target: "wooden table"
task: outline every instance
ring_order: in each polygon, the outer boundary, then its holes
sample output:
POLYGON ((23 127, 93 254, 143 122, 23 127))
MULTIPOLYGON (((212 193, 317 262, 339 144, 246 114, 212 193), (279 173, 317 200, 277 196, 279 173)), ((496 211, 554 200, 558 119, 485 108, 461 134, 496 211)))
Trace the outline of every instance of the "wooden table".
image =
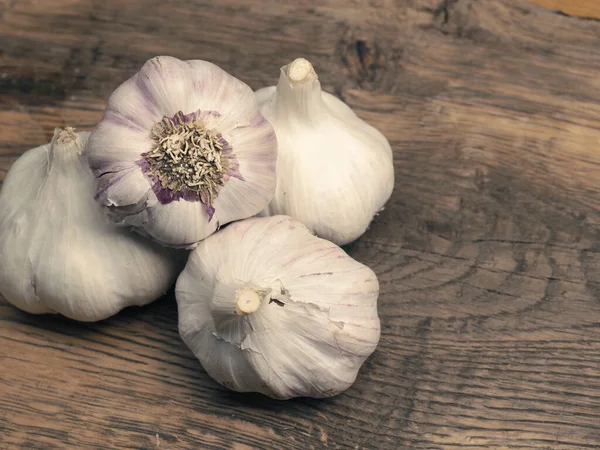
POLYGON ((173 295, 144 308, 128 310, 100 324, 78 324, 59 318, 26 315, 0 299, 0 448, 5 449, 406 449, 600 449, 600 26, 597 2, 538 0, 552 9, 519 0, 340 0, 283 2, 279 0, 160 1, 156 0, 4 0, 0 2, 0 178, 23 151, 48 141, 55 126, 70 125, 89 130, 99 119, 109 93, 156 54, 211 60, 256 88, 275 83, 279 67, 302 55, 314 62, 325 89, 336 94, 388 137, 394 149, 397 179, 393 198, 368 232, 347 251, 375 270, 381 282, 380 311, 383 331, 379 348, 363 367, 355 385, 344 394, 328 400, 299 399, 286 402, 228 392, 210 379, 178 337, 173 295))

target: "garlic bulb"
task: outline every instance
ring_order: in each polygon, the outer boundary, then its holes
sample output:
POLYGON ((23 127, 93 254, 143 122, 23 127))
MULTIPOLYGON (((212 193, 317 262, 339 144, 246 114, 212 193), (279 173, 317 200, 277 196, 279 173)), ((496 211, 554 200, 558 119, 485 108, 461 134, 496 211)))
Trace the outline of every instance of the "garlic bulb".
POLYGON ((319 236, 341 245, 354 241, 365 232, 375 214, 382 209, 392 192, 394 184, 394 175, 392 151, 386 138, 377 130, 363 121, 344 103, 332 95, 322 91, 318 78, 311 64, 306 60, 301 58, 282 68, 278 85, 260 89, 255 94, 263 114, 274 127, 278 139, 277 184, 275 197, 261 215, 289 215, 300 221, 319 236))
POLYGON ((107 207, 111 218, 117 224, 128 225, 166 245, 191 247, 226 223, 255 215, 265 207, 273 196, 276 180, 275 169, 277 143, 273 129, 260 113, 252 91, 248 86, 213 64, 202 60, 182 61, 172 57, 161 56, 148 60, 138 73, 118 87, 110 97, 103 118, 91 134, 89 148, 89 162, 98 181, 97 199, 107 207))
POLYGON ((314 236, 300 223, 286 216, 274 216, 248 219, 234 223, 203 241, 191 254, 187 264, 176 284, 180 335, 212 378, 230 389, 243 392, 259 392, 274 398, 285 399, 298 396, 325 397, 341 393, 353 383, 360 367, 376 347, 380 334, 380 324, 377 312, 378 281, 372 270, 354 260, 334 244, 314 236))
POLYGON ((60 313, 72 319, 83 321, 97 321, 111 316, 126 306, 146 304, 160 297, 172 284, 183 265, 175 250, 167 249, 123 228, 118 228, 111 224, 100 206, 94 200, 94 177, 87 164, 84 150, 89 133, 75 133, 72 128, 56 129, 51 143, 26 151, 11 167, 0 192, 0 292, 10 303, 30 313, 60 313))

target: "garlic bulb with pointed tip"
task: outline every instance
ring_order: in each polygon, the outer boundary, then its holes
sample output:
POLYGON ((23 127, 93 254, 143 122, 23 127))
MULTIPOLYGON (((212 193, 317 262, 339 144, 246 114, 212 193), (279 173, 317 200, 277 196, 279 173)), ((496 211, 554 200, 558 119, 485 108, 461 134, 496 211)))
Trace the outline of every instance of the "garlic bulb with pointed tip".
POLYGON ((300 221, 319 236, 341 245, 354 241, 365 232, 375 214, 382 209, 392 193, 394 182, 392 151, 386 138, 377 130, 362 120, 344 103, 332 95, 322 91, 317 75, 309 61, 299 58, 283 68, 277 85, 258 90, 255 94, 263 114, 274 127, 278 140, 277 185, 274 198, 261 215, 289 215, 300 221))
POLYGON ((183 265, 183 259, 179 252, 156 244, 124 228, 118 228, 111 224, 102 209, 93 199, 95 181, 86 161, 85 147, 89 133, 75 133, 72 128, 56 129, 51 143, 25 152, 11 167, 0 192, 0 292, 12 305, 31 313, 59 313, 76 320, 95 321, 107 318, 128 306, 147 304, 159 298, 172 285, 183 265))
POLYGON ((265 207, 273 196, 276 181, 275 168, 277 143, 273 129, 260 113, 251 88, 212 63, 200 60, 182 61, 166 55, 148 60, 138 73, 118 87, 110 97, 102 120, 92 132, 89 147, 90 165, 98 181, 97 199, 104 205, 115 223, 132 226, 140 232, 165 245, 180 247, 192 247, 226 223, 255 215, 265 207))
POLYGON ((247 219, 233 223, 201 242, 191 254, 187 265, 176 283, 180 334, 211 377, 232 390, 244 392, 259 392, 274 398, 285 399, 298 396, 327 397, 341 393, 353 383, 362 364, 375 349, 380 335, 380 324, 377 312, 378 282, 372 270, 356 261, 334 244, 311 234, 304 225, 286 216, 247 219))

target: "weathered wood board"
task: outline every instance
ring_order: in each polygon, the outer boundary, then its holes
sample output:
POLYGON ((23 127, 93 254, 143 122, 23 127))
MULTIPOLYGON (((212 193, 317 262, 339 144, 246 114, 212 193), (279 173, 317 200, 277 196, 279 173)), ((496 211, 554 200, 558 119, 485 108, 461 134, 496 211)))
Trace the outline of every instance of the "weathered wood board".
POLYGON ((160 54, 211 60, 256 89, 276 82, 279 67, 302 55, 312 60, 326 89, 340 97, 389 138, 395 153, 396 187, 389 205, 365 235, 348 249, 351 255, 374 269, 380 280, 381 345, 362 369, 356 384, 344 394, 328 400, 299 399, 286 402, 230 393, 210 379, 178 337, 175 299, 170 296, 146 308, 128 310, 103 323, 82 325, 57 318, 26 315, 0 299, 0 448, 7 449, 364 449, 600 449, 600 48, 600 21, 562 15, 523 0, 342 0, 281 2, 271 0, 169 1, 147 0, 4 0, 0 2, 0 180, 21 152, 48 141, 55 126, 73 125, 84 131, 98 122, 109 93, 151 57, 160 54))

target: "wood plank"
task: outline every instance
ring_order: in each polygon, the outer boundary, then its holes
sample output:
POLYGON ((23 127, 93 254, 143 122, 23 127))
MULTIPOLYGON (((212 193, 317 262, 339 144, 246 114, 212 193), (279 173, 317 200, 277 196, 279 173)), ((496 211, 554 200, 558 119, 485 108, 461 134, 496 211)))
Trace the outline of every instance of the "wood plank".
POLYGON ((600 3, 596 0, 531 0, 532 2, 548 8, 562 12, 566 14, 587 18, 600 18, 600 3))
POLYGON ((367 233, 347 249, 353 257, 373 268, 380 278, 382 334, 380 347, 364 366, 354 386, 342 395, 326 400, 298 399, 286 402, 228 392, 210 379, 178 337, 176 305, 171 295, 145 308, 128 310, 100 324, 79 324, 58 318, 26 315, 0 299, 0 448, 13 449, 325 449, 594 449, 600 447, 600 152, 600 22, 561 15, 523 0, 417 0, 313 1, 238 0, 171 2, 155 0, 22 0, 0 2, 0 180, 20 153, 49 139, 55 126, 73 125, 84 131, 98 121, 110 91, 156 54, 209 59, 256 88, 275 83, 279 67, 300 55, 312 60, 326 89, 338 95, 389 138, 394 150, 396 177, 395 195, 367 233))

